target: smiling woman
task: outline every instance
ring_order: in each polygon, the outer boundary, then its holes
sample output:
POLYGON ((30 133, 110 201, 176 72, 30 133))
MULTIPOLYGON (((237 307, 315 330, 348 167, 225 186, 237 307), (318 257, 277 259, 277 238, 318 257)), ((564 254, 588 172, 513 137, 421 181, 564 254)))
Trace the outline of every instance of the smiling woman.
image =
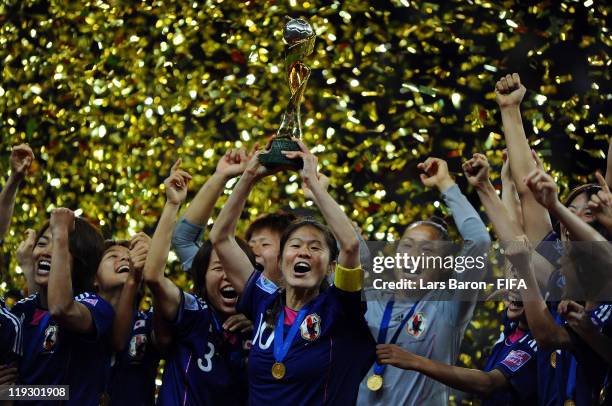
POLYGON ((237 243, 231 232, 231 219, 239 217, 245 198, 256 182, 271 173, 258 160, 259 153, 254 154, 214 225, 210 237, 222 263, 228 271, 228 277, 240 295, 238 310, 255 322, 256 332, 248 362, 249 388, 249 403, 253 405, 270 404, 355 404, 359 383, 373 360, 374 342, 367 328, 361 296, 363 272, 359 262, 359 243, 351 222, 319 181, 321 175, 317 173, 317 160, 299 140, 295 140, 301 151, 284 153, 287 158, 302 158, 304 165, 300 173, 305 186, 312 192, 313 200, 319 208, 329 227, 310 219, 299 219, 288 226, 280 240, 280 252, 277 262, 282 274, 282 285, 280 289, 250 264, 237 248, 237 243), (334 271, 334 285, 330 287, 326 277, 334 271))

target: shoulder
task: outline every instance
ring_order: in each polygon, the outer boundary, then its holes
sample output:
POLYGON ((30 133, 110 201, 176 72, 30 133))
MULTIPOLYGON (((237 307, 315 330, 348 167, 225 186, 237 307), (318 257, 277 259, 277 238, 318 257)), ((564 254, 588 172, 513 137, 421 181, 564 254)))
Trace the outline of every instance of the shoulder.
POLYGON ((206 301, 198 296, 188 292, 182 291, 183 301, 183 305, 184 309, 192 311, 207 310, 209 307, 206 301))
POLYGON ((108 312, 112 312, 114 315, 114 311, 110 303, 109 303, 104 299, 100 296, 94 293, 88 292, 84 292, 74 297, 74 300, 84 305, 93 311, 108 312))
POLYGON ((28 297, 21 300, 16 303, 11 309, 12 313, 20 315, 26 313, 30 310, 35 309, 38 305, 39 301, 38 298, 38 294, 33 294, 28 297))

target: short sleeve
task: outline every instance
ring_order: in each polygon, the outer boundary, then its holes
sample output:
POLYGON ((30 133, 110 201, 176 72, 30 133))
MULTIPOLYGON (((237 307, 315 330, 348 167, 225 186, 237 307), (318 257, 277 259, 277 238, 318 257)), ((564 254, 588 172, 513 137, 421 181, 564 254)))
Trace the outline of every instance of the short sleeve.
POLYGON ((0 349, 0 365, 14 361, 18 357, 22 355, 22 333, 20 320, 1 304, 0 305, 0 343, 2 343, 2 347, 0 349))
POLYGON ((555 231, 551 231, 537 246, 535 250, 551 264, 555 267, 558 267, 560 258, 564 255, 564 250, 563 245, 558 235, 555 231))
POLYGON ((203 318, 203 312, 207 312, 206 318, 210 321, 210 313, 207 311, 208 307, 206 303, 192 294, 185 292, 181 290, 180 303, 176 318, 171 324, 176 333, 180 336, 187 336, 203 318))
POLYGON ((505 358, 494 367, 503 374, 521 398, 525 399, 537 392, 537 368, 536 353, 537 349, 535 341, 532 339, 525 345, 518 346, 507 354, 505 358))
POLYGON ((277 292, 278 288, 275 283, 268 279, 259 271, 255 270, 251 275, 239 300, 237 306, 237 311, 243 314, 252 321, 255 318, 258 305, 277 292))
POLYGON ((99 296, 93 294, 85 293, 76 297, 75 300, 88 308, 91 314, 95 329, 95 336, 96 341, 110 333, 112 327, 114 316, 114 311, 111 305, 99 296))
POLYGON ((175 227, 172 239, 172 246, 180 260, 183 268, 185 271, 189 271, 191 268, 193 260, 199 249, 199 242, 201 239, 204 232, 204 227, 199 225, 193 224, 182 218, 181 218, 175 227))

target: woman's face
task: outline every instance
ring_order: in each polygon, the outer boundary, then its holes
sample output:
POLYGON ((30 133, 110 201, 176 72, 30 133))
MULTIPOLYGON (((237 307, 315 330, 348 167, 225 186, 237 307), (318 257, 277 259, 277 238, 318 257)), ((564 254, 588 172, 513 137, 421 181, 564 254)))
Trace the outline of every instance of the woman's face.
MULTIPOLYGON (((592 223, 594 220, 593 214, 588 206, 589 198, 588 194, 586 192, 580 194, 573 199, 568 205, 568 209, 579 217, 579 218, 587 223, 592 223)), ((562 223, 560 227, 561 232, 561 236, 562 240, 567 241, 572 240, 570 233, 562 223)))
MULTIPOLYGON (((34 280, 36 284, 42 287, 46 287, 48 284, 48 279, 51 268, 52 251, 53 247, 52 236, 50 228, 47 228, 39 238, 33 250, 34 270, 34 280)), ((69 252, 69 262, 72 268, 73 258, 69 252)))
POLYGON ((280 245, 280 235, 276 232, 266 227, 267 228, 258 229, 252 233, 251 237, 248 243, 254 254, 256 263, 260 265, 267 273, 267 275, 276 276, 280 277, 280 272, 278 269, 278 260, 280 245))
POLYGON ((237 313, 235 307, 237 302, 238 296, 235 290, 228 280, 225 272, 215 251, 213 249, 205 277, 205 285, 208 302, 219 312, 227 316, 237 313))
POLYGON ((96 273, 96 284, 101 292, 110 291, 122 287, 125 283, 128 277, 130 269, 129 258, 129 248, 119 245, 115 245, 110 247, 105 251, 96 273))
POLYGON ((440 275, 437 269, 433 265, 434 261, 427 261, 429 264, 422 262, 428 257, 432 258, 441 254, 442 248, 439 239, 439 233, 431 226, 421 224, 410 228, 405 232, 399 243, 396 253, 400 255, 400 261, 401 267, 396 269, 396 275, 398 279, 406 278, 411 279, 420 279, 426 282, 438 280, 440 275), (421 258, 418 266, 413 267, 413 263, 410 259, 404 260, 405 257, 421 258))
POLYGON ((503 300, 507 310, 507 316, 510 321, 514 321, 518 322, 523 318, 524 314, 524 310, 523 303, 521 300, 520 294, 517 292, 510 292, 508 296, 508 300, 503 300))
POLYGON ((288 287, 301 289, 314 289, 319 287, 326 276, 330 274, 336 261, 330 262, 330 251, 322 231, 313 226, 305 225, 293 231, 287 240, 283 248, 281 262, 281 269, 285 282, 288 287))

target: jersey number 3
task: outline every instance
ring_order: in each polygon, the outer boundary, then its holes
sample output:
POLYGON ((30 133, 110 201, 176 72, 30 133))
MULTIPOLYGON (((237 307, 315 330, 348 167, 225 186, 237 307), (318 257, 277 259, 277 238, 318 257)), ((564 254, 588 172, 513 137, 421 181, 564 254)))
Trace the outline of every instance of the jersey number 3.
POLYGON ((213 358, 215 352, 215 348, 213 344, 210 342, 208 342, 208 352, 205 354, 204 359, 200 358, 198 358, 197 363, 200 370, 204 372, 210 372, 212 369, 212 356, 213 358))

